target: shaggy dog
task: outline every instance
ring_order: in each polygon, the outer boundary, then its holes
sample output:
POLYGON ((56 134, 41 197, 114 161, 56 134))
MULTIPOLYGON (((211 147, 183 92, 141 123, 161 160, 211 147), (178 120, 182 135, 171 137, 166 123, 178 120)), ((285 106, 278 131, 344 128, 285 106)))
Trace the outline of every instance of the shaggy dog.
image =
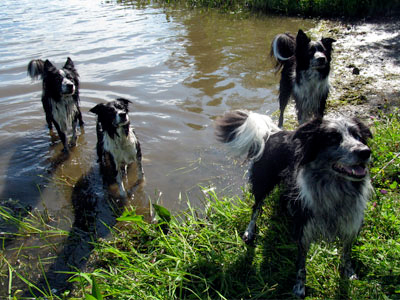
POLYGON ((72 60, 68 57, 66 62, 62 69, 58 69, 48 60, 44 61, 39 59, 30 61, 27 68, 28 75, 33 79, 41 78, 43 80, 42 97, 42 103, 45 113, 48 127, 51 131, 54 125, 64 147, 64 151, 68 153, 69 147, 67 137, 68 126, 72 126, 72 133, 71 146, 75 145, 76 139, 76 126, 78 119, 81 128, 84 124, 79 106, 79 76, 72 60))
POLYGON ((137 165, 138 183, 143 181, 144 175, 142 167, 142 157, 140 144, 133 129, 130 125, 128 111, 129 100, 121 98, 106 104, 101 103, 89 110, 98 116, 97 121, 97 153, 100 164, 111 171, 111 175, 118 184, 120 195, 126 197, 126 191, 123 182, 123 178, 127 173, 129 166, 135 162, 137 165))
POLYGON ((364 212, 372 188, 367 167, 371 153, 366 141, 372 137, 370 130, 356 118, 351 119, 339 118, 335 119, 321 118, 314 119, 304 124, 294 131, 282 131, 266 116, 246 111, 231 111, 216 120, 216 135, 221 142, 226 143, 235 155, 245 155, 252 162, 249 179, 255 199, 251 220, 243 236, 245 243, 251 243, 255 237, 256 220, 261 210, 264 199, 276 185, 282 183, 283 190, 281 203, 285 210, 293 221, 293 233, 298 246, 297 275, 293 293, 300 298, 305 296, 306 271, 305 266, 307 252, 312 242, 320 240, 334 241, 338 237, 343 245, 343 275, 354 279, 356 276, 351 266, 350 255, 352 243, 359 231, 363 222, 364 212))
POLYGON ((303 31, 299 30, 296 37, 288 33, 276 35, 273 40, 271 48, 271 56, 275 57, 277 61, 276 69, 281 72, 281 76, 279 92, 279 96, 280 114, 278 126, 283 127, 284 111, 292 94, 295 101, 299 123, 301 124, 313 117, 321 117, 323 116, 330 87, 329 82, 329 77, 332 47, 332 43, 336 41, 331 38, 323 38, 319 41, 311 41, 303 31))

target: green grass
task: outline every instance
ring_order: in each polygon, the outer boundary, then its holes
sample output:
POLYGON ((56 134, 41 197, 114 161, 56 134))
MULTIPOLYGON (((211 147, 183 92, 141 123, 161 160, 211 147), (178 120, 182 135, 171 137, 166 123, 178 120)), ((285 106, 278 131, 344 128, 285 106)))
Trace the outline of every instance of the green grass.
MULTIPOLYGON (((334 17, 364 17, 368 16, 372 17, 392 15, 399 15, 400 5, 400 0, 311 0, 187 0, 183 1, 181 0, 177 2, 182 2, 191 6, 202 7, 213 7, 225 10, 238 10, 249 9, 254 11, 258 11, 266 13, 275 13, 287 15, 317 16, 334 17)), ((165 2, 170 3, 175 2, 172 0, 166 0, 165 2)))
MULTIPOLYGON (((213 189, 205 190, 204 209, 200 211, 190 207, 186 211, 173 216, 164 208, 156 206, 158 223, 147 223, 130 208, 120 218, 109 239, 97 241, 89 262, 90 268, 84 272, 73 272, 70 281, 75 282, 75 289, 65 293, 65 297, 52 295, 50 288, 42 293, 49 299, 199 299, 290 299, 295 269, 296 245, 291 241, 287 221, 279 215, 276 205, 280 193, 277 188, 267 200, 263 214, 258 221, 258 236, 254 246, 246 246, 240 238, 249 220, 253 198, 245 187, 242 194, 232 198, 220 197, 213 189)), ((352 249, 352 255, 359 280, 349 282, 340 279, 339 272, 340 261, 337 246, 333 244, 314 244, 307 257, 307 294, 309 299, 400 299, 400 192, 399 188, 400 178, 400 111, 396 110, 390 114, 384 114, 371 120, 374 139, 370 142, 373 152, 371 171, 375 192, 366 210, 365 223, 352 249)), ((12 278, 23 276, 24 272, 9 264, 2 255, 0 262, 1 277, 9 284, 10 295, 15 294, 12 278)), ((44 234, 29 227, 28 234, 44 234)), ((32 284, 26 279, 26 285, 32 284)))

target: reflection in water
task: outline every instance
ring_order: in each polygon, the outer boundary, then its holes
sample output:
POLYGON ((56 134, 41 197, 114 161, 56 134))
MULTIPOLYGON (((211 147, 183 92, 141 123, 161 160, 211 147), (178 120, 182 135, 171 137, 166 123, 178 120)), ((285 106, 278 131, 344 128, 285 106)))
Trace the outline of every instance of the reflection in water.
POLYGON ((64 223, 63 228, 70 231, 63 253, 76 253, 77 257, 65 258, 57 252, 55 262, 46 264, 49 274, 67 263, 80 267, 78 260, 89 253, 88 236, 95 239, 104 236, 100 220, 114 224, 115 216, 105 203, 109 202, 108 192, 104 190, 97 168, 95 148, 96 142, 95 116, 88 112, 95 104, 121 97, 132 100, 130 118, 142 146, 144 171, 146 175, 146 185, 141 193, 129 201, 140 212, 147 212, 148 204, 161 193, 161 204, 174 211, 185 209, 187 197, 194 207, 201 205, 202 194, 198 186, 215 186, 218 192, 228 194, 241 193, 240 186, 245 183, 243 176, 246 168, 231 164, 223 148, 215 142, 212 125, 213 119, 227 110, 241 108, 262 112, 275 110, 278 78, 273 71, 273 63, 268 55, 270 41, 276 33, 308 28, 313 25, 310 21, 288 18, 262 17, 222 14, 218 12, 159 7, 134 1, 50 1, 23 1, 3 0, 0 4, 0 26, 2 33, 0 46, 0 203, 10 203, 9 198, 19 203, 21 207, 30 207, 48 211, 51 216, 72 221, 64 223), (46 129, 44 115, 41 105, 41 82, 30 82, 26 74, 27 63, 32 59, 50 59, 59 67, 68 56, 72 58, 81 77, 81 108, 86 125, 69 157, 59 157, 62 146, 57 139, 53 142, 46 129), (82 250, 73 250, 72 238, 83 225, 89 228, 84 233, 82 250))

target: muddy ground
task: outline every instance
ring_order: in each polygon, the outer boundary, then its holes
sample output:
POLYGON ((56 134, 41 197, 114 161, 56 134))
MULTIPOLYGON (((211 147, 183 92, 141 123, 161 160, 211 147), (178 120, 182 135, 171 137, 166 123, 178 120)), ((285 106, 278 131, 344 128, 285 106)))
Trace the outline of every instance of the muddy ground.
POLYGON ((369 120, 371 116, 376 116, 381 111, 388 113, 400 104, 400 21, 393 19, 384 19, 384 20, 356 22, 321 21, 311 33, 314 37, 334 37, 337 41, 334 45, 331 79, 332 89, 328 101, 328 114, 344 114, 350 116, 357 116, 365 120, 369 120))

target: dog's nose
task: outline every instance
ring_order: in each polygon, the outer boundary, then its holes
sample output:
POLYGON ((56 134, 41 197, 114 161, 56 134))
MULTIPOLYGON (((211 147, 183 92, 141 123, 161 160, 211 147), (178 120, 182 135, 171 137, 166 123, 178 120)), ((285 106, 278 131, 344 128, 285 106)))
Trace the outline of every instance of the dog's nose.
POLYGON ((359 149, 355 151, 358 157, 364 160, 370 159, 369 158, 371 154, 371 150, 368 148, 362 148, 364 149, 359 149))
POLYGON ((127 114, 125 113, 119 113, 120 120, 122 121, 126 121, 127 119, 127 114))
POLYGON ((318 65, 319 63, 321 65, 326 63, 326 58, 323 56, 321 56, 317 58, 318 65))

